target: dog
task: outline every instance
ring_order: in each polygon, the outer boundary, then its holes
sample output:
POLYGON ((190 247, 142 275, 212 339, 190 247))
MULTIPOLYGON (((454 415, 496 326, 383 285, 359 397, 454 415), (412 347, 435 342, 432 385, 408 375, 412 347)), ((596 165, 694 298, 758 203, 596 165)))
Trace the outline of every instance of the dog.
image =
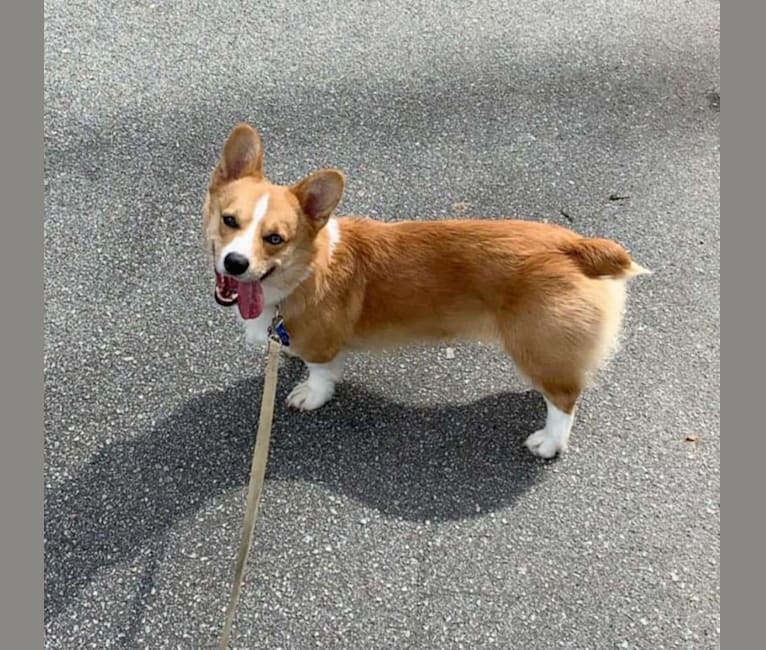
POLYGON ((289 406, 308 411, 319 408, 331 399, 342 376, 345 356, 355 350, 386 350, 394 346, 450 340, 482 341, 496 344, 509 355, 522 377, 543 395, 548 410, 544 428, 530 434, 524 444, 534 454, 547 460, 566 450, 579 396, 617 348, 624 314, 628 279, 650 272, 632 260, 627 251, 613 240, 584 237, 560 225, 511 219, 497 220, 469 219, 387 222, 361 217, 334 215, 345 188, 345 175, 337 169, 321 169, 288 186, 273 184, 264 176, 262 143, 258 131, 244 122, 232 128, 210 178, 203 206, 204 239, 216 273, 216 298, 221 304, 236 305, 248 343, 265 343, 278 313, 290 340, 286 350, 308 366, 308 378, 288 393, 289 406))

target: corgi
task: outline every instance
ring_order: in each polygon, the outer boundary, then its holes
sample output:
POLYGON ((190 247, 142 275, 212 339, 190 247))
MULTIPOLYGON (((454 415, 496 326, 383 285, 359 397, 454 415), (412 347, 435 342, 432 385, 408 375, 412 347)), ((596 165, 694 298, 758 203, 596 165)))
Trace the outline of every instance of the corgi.
POLYGON ((647 272, 618 244, 608 239, 584 237, 559 225, 519 220, 460 219, 433 221, 380 222, 369 218, 335 215, 345 187, 345 174, 335 169, 320 169, 291 185, 275 185, 265 177, 260 133, 248 124, 239 124, 230 132, 209 181, 203 207, 204 240, 214 266, 216 299, 223 305, 235 305, 249 343, 266 343, 275 316, 280 315, 290 344, 284 349, 308 366, 308 378, 293 388, 286 400, 291 407, 308 411, 319 408, 331 399, 342 376, 345 356, 355 350, 383 350, 408 344, 455 340, 496 343, 511 359, 523 378, 543 395, 547 410, 544 428, 531 433, 524 442, 531 453, 548 460, 567 449, 578 398, 617 347, 625 308, 627 280, 647 272))

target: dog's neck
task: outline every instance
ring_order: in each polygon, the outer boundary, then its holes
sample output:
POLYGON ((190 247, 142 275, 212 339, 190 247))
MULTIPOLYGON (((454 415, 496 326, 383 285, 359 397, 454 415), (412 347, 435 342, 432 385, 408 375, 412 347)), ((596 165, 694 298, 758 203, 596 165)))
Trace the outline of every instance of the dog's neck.
MULTIPOLYGON (((342 254, 343 243, 340 234, 340 225, 334 216, 318 233, 315 240, 316 251, 311 266, 306 275, 291 292, 282 298, 278 303, 282 314, 287 318, 299 317, 309 302, 321 301, 322 296, 328 289, 330 275, 334 274, 338 259, 342 254)), ((337 282, 338 278, 335 274, 332 281, 337 282)))

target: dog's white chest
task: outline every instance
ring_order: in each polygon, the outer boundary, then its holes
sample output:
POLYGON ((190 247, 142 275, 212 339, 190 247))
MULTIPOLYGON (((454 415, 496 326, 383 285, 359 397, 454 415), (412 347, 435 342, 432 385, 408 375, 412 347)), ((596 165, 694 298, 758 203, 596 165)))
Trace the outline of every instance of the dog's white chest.
POLYGON ((255 319, 243 319, 237 309, 237 319, 241 322, 244 329, 245 336, 245 340, 248 346, 265 345, 268 339, 268 331, 275 314, 275 307, 271 306, 267 306, 261 314, 255 319))
MULTIPOLYGON (((267 306, 261 315, 255 319, 243 319, 236 309, 236 315, 243 327, 245 336, 245 342, 248 347, 265 347, 268 339, 268 331, 276 312, 275 306, 267 306)), ((287 355, 293 357, 299 356, 291 347, 285 346, 282 351, 287 355)))

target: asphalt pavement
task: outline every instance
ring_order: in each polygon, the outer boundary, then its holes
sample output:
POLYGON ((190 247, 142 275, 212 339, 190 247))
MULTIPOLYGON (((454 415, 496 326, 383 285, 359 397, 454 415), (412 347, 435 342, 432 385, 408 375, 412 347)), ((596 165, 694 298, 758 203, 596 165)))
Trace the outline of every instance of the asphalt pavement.
POLYGON ((653 274, 632 283, 623 347, 581 404, 568 455, 551 462, 536 460, 522 443, 545 420, 542 397, 524 388, 503 356, 487 346, 423 347, 383 356, 354 355, 334 401, 311 415, 290 412, 281 402, 304 371, 288 360, 281 373, 271 455, 254 549, 233 638, 234 648, 718 648, 720 643, 720 291, 720 4, 712 0, 669 2, 531 0, 523 3, 141 1, 45 0, 45 623, 48 648, 200 648, 214 643, 223 619, 237 545, 262 381, 261 357, 246 350, 235 318, 217 306, 199 229, 205 184, 229 128, 242 119, 261 129, 269 177, 291 183, 318 166, 339 166, 349 177, 341 211, 384 219, 513 216, 559 223, 622 242, 653 274))

